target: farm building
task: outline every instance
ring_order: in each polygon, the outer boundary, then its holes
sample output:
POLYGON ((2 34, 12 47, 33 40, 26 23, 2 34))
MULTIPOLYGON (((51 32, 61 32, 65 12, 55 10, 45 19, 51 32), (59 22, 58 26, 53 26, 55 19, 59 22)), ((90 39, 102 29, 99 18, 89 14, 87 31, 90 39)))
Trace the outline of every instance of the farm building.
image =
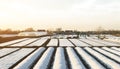
POLYGON ((47 32, 43 31, 39 32, 22 32, 17 35, 19 36, 36 36, 47 35, 47 32))

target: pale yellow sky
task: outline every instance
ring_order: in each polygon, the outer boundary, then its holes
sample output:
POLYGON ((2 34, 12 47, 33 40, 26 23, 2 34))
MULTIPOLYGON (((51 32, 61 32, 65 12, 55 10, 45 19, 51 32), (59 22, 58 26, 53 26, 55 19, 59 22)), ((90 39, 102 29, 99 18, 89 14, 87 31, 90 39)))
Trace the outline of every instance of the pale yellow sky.
POLYGON ((84 30, 95 30, 98 26, 102 26, 105 29, 113 29, 120 30, 120 0, 0 0, 0 28, 2 29, 11 28, 15 30, 18 29, 24 29, 29 27, 33 27, 35 29, 53 29, 61 27, 61 28, 66 29, 84 30))

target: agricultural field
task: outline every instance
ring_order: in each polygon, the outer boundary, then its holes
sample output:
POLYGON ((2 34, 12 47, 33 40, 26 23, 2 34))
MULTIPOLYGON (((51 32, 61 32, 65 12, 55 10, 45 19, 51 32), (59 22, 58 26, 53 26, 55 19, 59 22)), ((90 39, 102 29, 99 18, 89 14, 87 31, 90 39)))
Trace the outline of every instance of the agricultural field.
POLYGON ((117 37, 110 37, 106 39, 103 40, 92 37, 86 37, 88 38, 83 37, 77 38, 71 38, 67 39, 66 36, 65 36, 61 38, 54 38, 54 36, 50 37, 46 37, 32 38, 24 38, 8 41, 10 42, 5 42, 0 44, 0 69, 119 69, 120 67, 120 45, 119 38, 117 37), (115 41, 111 41, 110 39, 116 39, 115 41))

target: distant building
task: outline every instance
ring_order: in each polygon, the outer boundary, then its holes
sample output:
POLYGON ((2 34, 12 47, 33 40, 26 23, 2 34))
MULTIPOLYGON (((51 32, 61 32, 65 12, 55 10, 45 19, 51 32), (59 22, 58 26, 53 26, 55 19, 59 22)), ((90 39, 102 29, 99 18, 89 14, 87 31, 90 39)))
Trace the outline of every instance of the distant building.
POLYGON ((45 32, 47 30, 42 29, 40 29, 36 31, 40 32, 45 32))

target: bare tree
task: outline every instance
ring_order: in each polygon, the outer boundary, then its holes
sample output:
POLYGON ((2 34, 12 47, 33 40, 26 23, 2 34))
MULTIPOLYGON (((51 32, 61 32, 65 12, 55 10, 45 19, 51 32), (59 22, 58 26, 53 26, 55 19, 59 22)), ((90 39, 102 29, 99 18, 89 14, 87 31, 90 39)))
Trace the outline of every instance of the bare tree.
POLYGON ((105 37, 105 35, 101 34, 104 32, 102 31, 106 31, 100 26, 97 28, 97 32, 98 36, 97 35, 98 39, 104 39, 105 37))
POLYGON ((36 31, 32 28, 29 28, 25 29, 25 32, 31 32, 36 31))

